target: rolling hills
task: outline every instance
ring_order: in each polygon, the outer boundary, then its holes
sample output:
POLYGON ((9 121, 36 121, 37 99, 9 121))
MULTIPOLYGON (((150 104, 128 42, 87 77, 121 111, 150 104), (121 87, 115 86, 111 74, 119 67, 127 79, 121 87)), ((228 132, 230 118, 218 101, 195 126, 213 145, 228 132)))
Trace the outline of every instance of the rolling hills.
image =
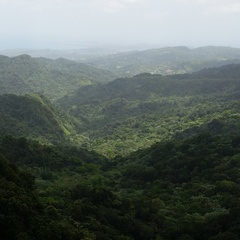
POLYGON ((41 94, 35 94, 26 96, 4 95, 0 96, 1 100, 0 107, 2 117, 0 122, 1 128, 0 134, 5 134, 36 139, 44 143, 61 143, 79 145, 96 151, 107 156, 126 155, 133 151, 150 146, 157 141, 175 138, 181 139, 205 131, 227 134, 240 131, 237 122, 240 117, 238 113, 239 106, 240 88, 239 80, 240 70, 240 65, 233 64, 222 67, 205 69, 195 73, 163 76, 163 75, 145 73, 128 78, 122 78, 103 84, 94 84, 81 87, 77 90, 56 101, 57 107, 41 94))
POLYGON ((107 82, 113 80, 115 76, 110 72, 92 67, 87 65, 64 59, 53 60, 42 58, 33 58, 27 55, 22 55, 10 58, 5 56, 0 56, 0 94, 24 94, 40 92, 52 100, 55 100, 75 90, 83 85, 88 85, 101 82, 107 82))
MULTIPOLYGON (((0 51, 0 54, 12 57, 20 55, 27 54, 35 58, 38 57, 48 58, 57 60, 57 59, 62 58, 88 64, 89 74, 90 70, 95 71, 93 67, 91 70, 90 66, 96 67, 99 69, 104 69, 114 73, 114 76, 110 74, 110 79, 115 76, 120 77, 127 77, 147 72, 154 74, 158 74, 167 75, 189 73, 201 70, 207 67, 218 67, 229 64, 236 63, 240 63, 240 48, 235 48, 220 46, 208 46, 196 48, 190 48, 183 46, 178 46, 176 47, 169 47, 155 48, 143 50, 131 50, 135 48, 110 48, 112 47, 104 48, 87 48, 71 50, 61 50, 39 49, 40 50, 19 49, 0 51)), ((99 75, 109 74, 109 72, 101 73, 99 71, 99 75)), ((83 69, 88 66, 84 65, 80 65, 83 69)))
POLYGON ((239 109, 240 85, 239 79, 240 69, 240 65, 233 64, 219 68, 206 69, 199 72, 190 74, 165 76, 153 74, 142 74, 129 78, 118 79, 112 82, 105 84, 82 87, 73 94, 66 96, 58 101, 57 104, 83 123, 83 133, 90 138, 90 147, 105 154, 117 154, 124 155, 132 151, 149 146, 159 139, 168 139, 185 130, 194 127, 199 127, 209 123, 215 119, 222 121, 227 117, 239 118, 238 109, 239 109))
POLYGON ((66 60, 48 60, 51 67, 42 71, 47 59, 34 59, 28 56, 20 56, 16 58, 2 58, 0 69, 1 73, 8 81, 0 83, 3 89, 12 89, 20 95, 4 94, 0 96, 0 237, 11 240, 57 240, 61 239, 80 240, 112 240, 165 240, 221 240, 225 239, 238 240, 240 235, 239 219, 240 211, 240 112, 240 63, 205 69, 190 74, 164 75, 145 73, 100 84, 84 83, 88 86, 66 86, 60 81, 67 81, 66 76, 79 76, 79 65, 66 60), (60 77, 59 84, 64 89, 48 87, 58 78, 51 78, 48 73, 58 69, 56 75, 60 77), (37 88, 47 91, 51 100, 41 94, 34 93, 37 88), (49 85, 45 84, 44 76, 48 76, 49 85), (31 83, 43 82, 36 88, 31 83), (30 94, 23 95, 25 90, 30 94), (43 61, 43 65, 38 62, 43 61))
POLYGON ((240 63, 240 49, 238 48, 222 47, 209 46, 192 49, 185 47, 169 47, 139 51, 135 51, 119 53, 86 60, 87 63, 110 71, 116 74, 120 77, 127 76, 131 76, 142 73, 147 72, 155 74, 160 74, 167 75, 189 73, 200 70, 207 67, 218 67, 233 63, 240 63))

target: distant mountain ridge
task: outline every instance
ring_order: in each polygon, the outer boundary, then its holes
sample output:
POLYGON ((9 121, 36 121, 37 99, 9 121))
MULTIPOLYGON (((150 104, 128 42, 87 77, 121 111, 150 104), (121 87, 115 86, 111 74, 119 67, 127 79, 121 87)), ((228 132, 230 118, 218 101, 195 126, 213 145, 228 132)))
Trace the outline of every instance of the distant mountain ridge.
POLYGON ((16 57, 11 58, 4 56, 0 56, 0 94, 25 94, 37 92, 42 93, 52 100, 62 97, 66 94, 71 92, 81 86, 102 82, 107 82, 112 80, 116 77, 110 72, 92 67, 84 64, 64 59, 53 60, 42 58, 33 58, 28 55, 21 55, 16 57))
POLYGON ((140 51, 136 51, 113 54, 96 58, 85 62, 95 66, 109 70, 120 76, 130 76, 145 72, 150 72, 150 73, 167 75, 176 74, 188 73, 200 70, 207 67, 218 67, 233 63, 240 63, 240 48, 223 47, 209 46, 192 49, 179 46, 181 47, 168 47, 156 49, 152 49, 140 51))
POLYGON ((218 67, 234 63, 240 63, 240 48, 235 48, 223 46, 209 46, 194 48, 190 48, 183 46, 178 46, 174 47, 142 48, 142 50, 131 50, 135 48, 113 48, 109 47, 101 48, 87 48, 67 50, 39 49, 40 50, 34 49, 30 50, 28 49, 4 50, 0 51, 0 54, 12 57, 24 54, 30 55, 33 57, 41 57, 53 59, 63 58, 89 64, 98 68, 109 70, 119 77, 124 77, 131 76, 145 72, 167 75, 189 73, 200 70, 207 67, 218 67))
POLYGON ((75 104, 84 104, 93 101, 97 103, 110 100, 113 98, 123 98, 131 100, 141 100, 148 99, 151 92, 165 97, 173 95, 183 96, 185 95, 198 93, 200 83, 202 86, 201 91, 205 93, 219 91, 220 83, 224 83, 224 87, 231 84, 228 80, 224 78, 226 76, 232 80, 235 79, 235 86, 239 88, 238 84, 240 73, 240 64, 231 64, 217 68, 207 68, 191 74, 183 74, 164 76, 157 74, 152 74, 146 73, 140 74, 127 78, 120 78, 108 83, 91 86, 85 86, 79 89, 70 95, 63 98, 58 101, 61 105, 69 107, 68 102, 74 101, 75 104), (208 78, 213 78, 211 83, 215 85, 210 87, 206 84, 211 79, 208 78), (187 84, 191 84, 191 87, 196 86, 195 89, 191 88, 187 89, 187 84), (172 83, 174 86, 170 87, 172 83), (202 82, 197 82, 199 80, 202 82))

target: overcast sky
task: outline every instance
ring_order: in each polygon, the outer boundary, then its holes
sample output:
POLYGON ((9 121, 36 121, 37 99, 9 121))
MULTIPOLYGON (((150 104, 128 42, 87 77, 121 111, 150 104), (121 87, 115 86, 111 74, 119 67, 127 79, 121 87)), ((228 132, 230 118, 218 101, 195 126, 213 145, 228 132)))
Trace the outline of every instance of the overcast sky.
POLYGON ((84 46, 115 45, 127 45, 140 44, 144 43, 162 46, 175 46, 182 45, 193 47, 211 45, 240 47, 240 0, 0 0, 0 49, 9 48, 71 48, 84 46))

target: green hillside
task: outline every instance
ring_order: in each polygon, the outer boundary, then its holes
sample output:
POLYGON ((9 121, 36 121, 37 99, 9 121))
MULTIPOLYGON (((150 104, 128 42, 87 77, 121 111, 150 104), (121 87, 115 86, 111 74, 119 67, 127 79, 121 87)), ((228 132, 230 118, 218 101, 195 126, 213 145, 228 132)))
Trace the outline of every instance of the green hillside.
POLYGON ((43 239, 43 238, 47 239, 47 231, 55 231, 49 224, 51 224, 47 217, 40 203, 39 199, 37 199, 34 189, 35 187, 34 181, 34 177, 28 172, 19 169, 14 165, 9 163, 9 159, 0 154, 0 224, 0 234, 2 239, 7 239, 11 240, 16 239, 43 239), (43 234, 42 229, 47 229, 43 234))
POLYGON ((26 94, 38 92, 42 93, 52 100, 62 97, 68 93, 69 93, 84 85, 88 85, 101 82, 107 82, 114 79, 115 76, 110 72, 92 67, 84 64, 64 59, 53 60, 42 58, 33 58, 27 55, 22 55, 11 58, 3 56, 0 56, 0 94, 26 94))
MULTIPOLYGON (((126 78, 122 78, 106 83, 83 86, 57 100, 58 107, 54 105, 44 95, 38 94, 20 95, 8 94, 0 95, 0 237, 9 240, 167 240, 240 240, 240 230, 240 170, 240 64, 232 64, 217 68, 209 68, 191 74, 165 75, 145 73, 126 78)), ((26 88, 25 84, 16 81, 16 86, 26 88)), ((24 66, 16 64, 21 72, 24 66)), ((21 56, 26 60, 32 58, 21 56)))
POLYGON ((238 202, 239 182, 238 176, 239 168, 239 135, 234 137, 229 137, 213 136, 206 133, 195 137, 181 141, 170 141, 153 145, 151 148, 137 152, 125 158, 121 158, 117 160, 118 164, 113 167, 116 174, 116 180, 120 185, 121 192, 134 198, 136 205, 136 215, 150 224, 141 227, 135 239, 210 239, 239 239, 239 227, 238 223, 239 200, 238 202), (117 174, 117 172, 123 173, 122 178, 117 174))
POLYGON ((240 135, 220 137, 206 133, 183 140, 173 140, 155 144, 149 148, 134 153, 130 155, 109 160, 95 153, 72 147, 43 146, 23 138, 0 137, 0 180, 1 188, 0 213, 1 235, 6 239, 29 239, 40 240, 47 239, 96 240, 109 239, 130 240, 145 240, 160 239, 164 240, 179 239, 200 240, 204 239, 217 240, 227 239, 238 240, 240 235, 239 220, 239 183, 239 176, 240 135))
POLYGON ((89 179, 94 177, 93 170, 96 171, 101 163, 103 164, 106 160, 97 154, 83 149, 78 149, 71 147, 57 147, 41 145, 39 143, 27 140, 24 138, 15 138, 8 136, 6 137, 0 137, 0 224, 0 234, 2 239, 15 240, 50 240, 69 239, 73 240, 88 239, 93 235, 87 228, 87 224, 83 227, 79 227, 80 222, 75 221, 69 213, 74 209, 72 200, 68 201, 67 196, 78 181, 82 182, 86 177, 80 175, 78 172, 85 171, 91 172, 89 179))
POLYGON ((208 46, 210 47, 203 47, 192 49, 185 47, 170 47, 140 51, 135 51, 108 55, 93 59, 88 61, 91 65, 99 67, 109 70, 117 74, 121 77, 124 76, 131 76, 146 72, 166 75, 188 73, 196 71, 208 67, 217 67, 233 63, 240 63, 240 48, 218 47, 208 46))
POLYGON ((37 94, 31 95, 19 96, 7 94, 0 96, 0 112, 1 116, 0 121, 0 135, 12 135, 18 137, 25 137, 38 140, 42 142, 49 143, 60 143, 71 137, 71 134, 76 134, 76 130, 80 127, 79 123, 60 109, 52 105, 49 100, 42 96, 37 94))
POLYGON ((228 117, 239 119, 238 108, 239 110, 240 84, 240 65, 229 65, 219 68, 206 69, 196 73, 191 74, 164 76, 160 75, 144 74, 137 75, 131 78, 118 79, 107 84, 82 87, 73 94, 65 97, 59 100, 58 104, 82 122, 85 130, 82 132, 90 138, 90 147, 105 154, 110 155, 120 154, 124 155, 132 151, 149 146, 160 139, 168 139, 185 130, 194 127, 199 127, 209 123, 215 119, 222 121, 228 117))

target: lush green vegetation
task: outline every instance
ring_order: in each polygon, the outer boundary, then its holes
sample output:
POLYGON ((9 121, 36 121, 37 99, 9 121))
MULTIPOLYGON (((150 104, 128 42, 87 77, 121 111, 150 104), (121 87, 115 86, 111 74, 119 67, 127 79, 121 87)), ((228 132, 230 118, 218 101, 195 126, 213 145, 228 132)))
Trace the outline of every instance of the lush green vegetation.
POLYGON ((150 148, 133 153, 126 157, 120 157, 110 160, 92 152, 72 147, 55 147, 40 145, 36 142, 30 142, 23 138, 17 139, 10 137, 4 137, 0 139, 1 167, 1 190, 0 213, 1 235, 8 239, 129 239, 148 240, 155 239, 213 239, 239 239, 240 232, 239 223, 239 178, 240 135, 220 137, 205 133, 198 136, 184 140, 175 140, 155 144, 150 148), (36 178, 35 185, 29 170, 36 178), (13 164, 17 164, 22 170, 18 170, 13 164))
MULTIPOLYGON (((58 101, 58 104, 82 122, 83 129, 82 133, 90 139, 89 143, 89 147, 109 156, 113 156, 117 154, 126 155, 132 151, 152 145, 156 141, 169 139, 184 131, 184 135, 189 135, 185 130, 195 128, 193 132, 200 131, 204 128, 208 128, 209 123, 216 120, 224 124, 225 118, 231 119, 231 126, 236 125, 240 117, 238 113, 239 105, 239 95, 240 86, 239 81, 240 69, 240 65, 229 65, 224 67, 208 69, 192 74, 165 76, 160 75, 144 74, 137 75, 131 78, 118 79, 107 84, 82 87, 74 94, 65 97, 58 101)), ((232 130, 230 125, 223 130, 227 133, 232 130)), ((235 127, 233 131, 239 131, 239 127, 235 127)))
MULTIPOLYGON (((72 92, 56 102, 69 113, 67 114, 52 106, 50 102, 45 100, 44 107, 52 109, 44 111, 38 108, 42 104, 31 103, 30 97, 28 102, 20 101, 18 105, 10 105, 11 110, 6 110, 9 106, 5 104, 6 98, 2 100, 2 108, 1 133, 28 137, 51 143, 55 142, 64 141, 83 146, 97 151, 107 156, 125 155, 140 148, 144 148, 150 146, 157 141, 169 139, 182 132, 186 135, 192 131, 185 131, 194 127, 194 132, 199 131, 210 122, 214 120, 223 121, 225 117, 233 119, 237 119, 239 83, 239 65, 229 65, 225 67, 206 69, 196 73, 164 76, 155 74, 140 74, 130 78, 122 78, 106 84, 98 84, 83 86, 79 88, 72 82, 67 80, 65 73, 77 76, 82 70, 79 64, 64 59, 52 60, 32 58, 26 55, 13 58, 2 57, 1 64, 3 75, 9 71, 10 77, 7 85, 3 84, 1 89, 4 93, 7 86, 21 92, 29 92, 42 91, 54 99, 67 93, 72 92), (57 81, 45 74, 57 71, 60 77, 57 83, 60 89, 54 85, 57 81), (28 110, 23 109, 25 103, 28 110), (30 119, 27 114, 34 115, 30 119), (35 114, 35 106, 38 112, 35 114), (71 91, 78 89, 75 93, 71 91), (16 78, 11 78, 15 74, 16 78), (20 118, 17 113, 21 114, 20 118)), ((237 57, 238 52, 233 53, 231 49, 223 48, 221 54, 229 54, 233 57, 237 57)), ((102 79, 98 72, 91 72, 87 75, 102 79)), ((206 55, 206 49, 198 49, 198 54, 206 55)), ((216 53, 210 51, 209 55, 216 58, 216 53)), ((181 52, 187 49, 176 48, 181 52)), ((14 104, 19 100, 15 96, 14 104)))
MULTIPOLYGON (((13 135, 17 137, 26 137, 32 139, 36 139, 44 143, 48 143, 55 144, 65 142, 69 139, 76 134, 76 130, 80 128, 80 123, 59 108, 51 104, 50 101, 43 96, 38 94, 35 94, 22 96, 10 95, 0 95, 0 111, 1 115, 0 122, 0 134, 9 134, 13 135)), ((81 142, 81 136, 79 136, 77 141, 81 142)))
POLYGON ((9 163, 7 159, 1 154, 0 157, 0 234, 2 239, 7 239, 11 240, 20 239, 44 239, 44 234, 41 230, 46 228, 46 231, 49 231, 48 226, 49 222, 47 216, 43 216, 44 212, 42 207, 34 192, 34 179, 32 175, 26 171, 20 170, 13 165, 9 163), (34 238, 38 236, 40 238, 34 238))
POLYGON ((22 55, 20 56, 11 58, 3 56, 0 56, 0 94, 12 93, 13 94, 22 94, 39 92, 54 100, 63 96, 75 90, 81 86, 96 83, 109 81, 114 79, 114 75, 110 72, 92 67, 87 65, 64 59, 53 60, 42 58, 33 58, 27 55, 22 55))
POLYGON ((88 60, 87 62, 95 66, 107 69, 121 77, 124 76, 131 76, 142 73, 147 72, 166 75, 188 73, 200 70, 207 67, 217 67, 233 63, 240 63, 240 52, 239 48, 221 47, 203 47, 194 49, 190 49, 186 47, 170 47, 155 49, 114 54, 88 60))
POLYGON ((65 109, 68 113, 55 106, 42 95, 36 94, 24 96, 6 95, 0 96, 0 109, 2 116, 0 123, 1 128, 0 134, 10 134, 15 136, 36 139, 44 143, 61 143, 79 145, 96 151, 107 156, 126 155, 138 149, 148 147, 157 141, 165 140, 177 137, 181 138, 207 130, 213 133, 218 133, 219 129, 226 134, 239 131, 238 122, 240 117, 238 113, 239 105, 239 86, 240 65, 229 65, 224 67, 207 69, 191 74, 165 76, 145 73, 129 78, 118 79, 109 83, 81 87, 76 92, 66 96, 57 102, 60 107, 65 109))
MULTIPOLYGON (((12 240, 31 240, 84 239, 89 239, 88 236, 88 230, 83 229, 77 222, 73 220, 68 212, 71 210, 66 207, 71 207, 64 192, 68 185, 74 186, 79 179, 70 178, 77 173, 77 169, 96 169, 95 165, 105 160, 98 155, 87 151, 64 147, 43 146, 36 142, 30 142, 23 138, 15 139, 9 136, 0 138, 0 182, 1 186, 0 191, 0 234, 3 239, 12 240), (36 185, 34 180, 37 176, 36 185)), ((70 187, 68 191, 72 191, 70 187)))
MULTIPOLYGON (((240 65, 233 64, 219 68, 206 69, 192 74, 166 76, 146 73, 129 78, 121 78, 109 83, 85 86, 57 101, 59 107, 54 106, 47 98, 40 94, 35 94, 20 96, 10 94, 0 95, 0 237, 9 240, 127 240, 203 240, 238 240, 240 235, 239 215, 240 205, 240 116, 239 112, 240 84, 240 65)), ((21 56, 23 65, 26 60, 33 60, 26 56, 21 56)), ((24 87, 19 81, 19 87, 24 87)), ((20 65, 19 70, 25 67, 20 65)))

